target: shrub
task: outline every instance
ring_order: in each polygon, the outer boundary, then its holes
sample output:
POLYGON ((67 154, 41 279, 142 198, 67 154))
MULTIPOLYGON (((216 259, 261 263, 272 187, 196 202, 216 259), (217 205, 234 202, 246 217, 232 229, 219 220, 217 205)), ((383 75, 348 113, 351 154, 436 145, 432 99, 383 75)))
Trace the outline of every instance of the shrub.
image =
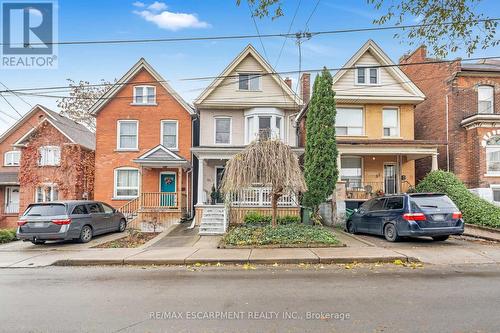
POLYGON ((500 228, 500 208, 489 202, 480 198, 468 190, 464 184, 452 173, 439 170, 431 172, 417 185, 416 190, 419 192, 437 192, 447 194, 459 208, 463 215, 464 221, 467 223, 480 225, 497 228, 500 228))
MULTIPOLYGON (((256 212, 250 212, 245 215, 244 220, 244 226, 253 226, 257 227, 262 226, 266 226, 270 224, 272 220, 272 216, 268 215, 261 214, 256 212)), ((296 223, 300 223, 301 221, 299 216, 287 215, 286 216, 278 217, 277 222, 278 225, 283 225, 296 223)))
POLYGON ((16 229, 0 229, 0 244, 5 243, 7 243, 15 240, 16 238, 16 229))

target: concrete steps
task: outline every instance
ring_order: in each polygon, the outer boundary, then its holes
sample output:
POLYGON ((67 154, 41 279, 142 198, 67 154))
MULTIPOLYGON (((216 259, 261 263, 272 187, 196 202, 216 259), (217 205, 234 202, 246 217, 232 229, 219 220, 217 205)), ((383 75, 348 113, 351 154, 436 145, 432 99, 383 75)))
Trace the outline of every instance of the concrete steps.
POLYGON ((199 235, 217 235, 225 233, 224 218, 224 207, 215 207, 211 208, 204 208, 200 226, 199 229, 199 235))

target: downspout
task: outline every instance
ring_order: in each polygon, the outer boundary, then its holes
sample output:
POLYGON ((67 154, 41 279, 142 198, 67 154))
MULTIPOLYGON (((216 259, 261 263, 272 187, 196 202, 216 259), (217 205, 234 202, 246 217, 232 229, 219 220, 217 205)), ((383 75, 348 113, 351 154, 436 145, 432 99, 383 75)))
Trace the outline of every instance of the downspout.
POLYGON ((445 99, 445 103, 446 123, 446 148, 447 168, 448 173, 450 170, 450 166, 449 147, 449 103, 448 94, 446 94, 445 99))
POLYGON ((190 176, 189 176, 192 172, 192 168, 190 168, 186 173, 186 180, 187 184, 186 188, 188 205, 189 217, 191 218, 193 217, 192 202, 192 197, 190 201, 189 193, 190 193, 189 189, 192 184, 192 181, 190 184, 190 176))

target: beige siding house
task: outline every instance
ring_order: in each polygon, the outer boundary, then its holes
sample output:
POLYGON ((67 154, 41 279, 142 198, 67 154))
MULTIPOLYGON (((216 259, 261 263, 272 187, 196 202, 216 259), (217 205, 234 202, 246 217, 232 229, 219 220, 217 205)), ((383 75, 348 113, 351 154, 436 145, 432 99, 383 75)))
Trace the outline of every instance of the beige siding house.
MULTIPOLYGON (((226 162, 235 154, 243 150, 246 145, 263 135, 282 140, 294 148, 299 155, 304 150, 298 146, 295 124, 295 119, 302 105, 301 99, 252 46, 248 45, 223 71, 194 102, 199 114, 200 128, 200 145, 191 149, 198 161, 198 181, 196 211, 197 222, 201 224, 200 233, 215 233, 223 231, 223 227, 216 222, 222 220, 223 200, 217 195, 226 162)), ((239 220, 249 206, 253 210, 270 210, 269 189, 265 187, 245 189, 231 197, 231 220, 239 220)), ((280 203, 280 207, 286 207, 285 212, 298 214, 298 203, 290 196, 285 196, 280 203)))

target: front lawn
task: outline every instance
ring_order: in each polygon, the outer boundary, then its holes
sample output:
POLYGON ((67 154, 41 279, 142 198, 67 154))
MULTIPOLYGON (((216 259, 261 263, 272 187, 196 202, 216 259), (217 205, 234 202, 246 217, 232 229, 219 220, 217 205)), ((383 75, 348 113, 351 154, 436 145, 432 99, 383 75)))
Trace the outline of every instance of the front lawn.
POLYGON ((342 246, 342 244, 331 231, 323 227, 307 225, 296 223, 290 224, 281 224, 274 228, 270 225, 262 226, 251 226, 243 225, 232 228, 222 239, 222 245, 225 247, 325 247, 342 246))
POLYGON ((0 244, 11 242, 16 240, 16 229, 0 229, 0 244))

